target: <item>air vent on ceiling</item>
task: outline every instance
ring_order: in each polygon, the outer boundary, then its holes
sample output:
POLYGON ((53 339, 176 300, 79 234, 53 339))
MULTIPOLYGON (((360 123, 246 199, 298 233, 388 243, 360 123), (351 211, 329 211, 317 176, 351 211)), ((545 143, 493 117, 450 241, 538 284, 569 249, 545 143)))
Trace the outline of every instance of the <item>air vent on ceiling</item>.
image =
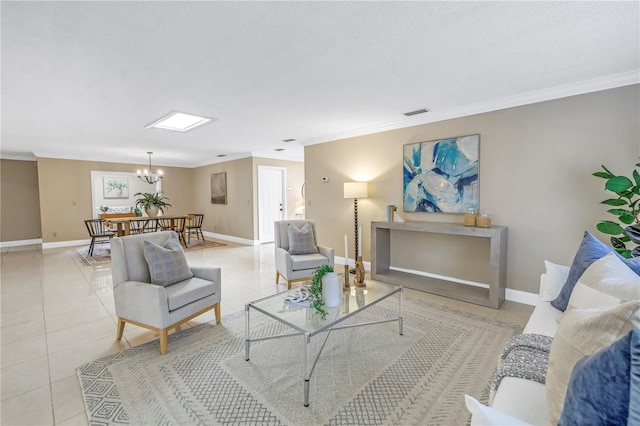
POLYGON ((295 139, 287 139, 283 140, 283 142, 287 143, 289 142, 293 142, 297 140, 295 139))
POLYGON ((274 151, 278 151, 278 152, 286 150, 283 148, 276 148, 278 149, 274 149, 274 151))
POLYGON ((414 111, 408 112, 402 114, 409 117, 412 116, 429 112, 429 110, 425 108, 417 110, 414 111))
POLYGON ((228 155, 224 154, 221 154, 217 155, 217 157, 225 157, 228 155))

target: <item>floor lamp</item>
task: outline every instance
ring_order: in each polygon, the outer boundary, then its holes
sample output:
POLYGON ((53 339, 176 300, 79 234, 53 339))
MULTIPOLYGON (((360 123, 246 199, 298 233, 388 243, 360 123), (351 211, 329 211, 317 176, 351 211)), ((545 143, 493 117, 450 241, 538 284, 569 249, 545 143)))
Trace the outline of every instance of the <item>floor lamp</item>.
POLYGON ((359 236, 358 213, 358 198, 367 198, 368 194, 367 182, 344 182, 344 198, 354 198, 354 236, 355 258, 356 266, 352 273, 356 273, 356 284, 362 283, 364 279, 364 267, 362 261, 362 257, 360 252, 361 248, 361 236, 359 236))

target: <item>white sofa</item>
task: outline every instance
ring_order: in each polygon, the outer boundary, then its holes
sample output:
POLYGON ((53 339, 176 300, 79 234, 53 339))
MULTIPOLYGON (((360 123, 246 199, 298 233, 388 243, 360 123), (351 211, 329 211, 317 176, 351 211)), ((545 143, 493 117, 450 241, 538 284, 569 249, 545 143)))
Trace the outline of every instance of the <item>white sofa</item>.
MULTIPOLYGON (((550 419, 558 418, 564 409, 563 402, 573 368, 583 356, 594 354, 614 343, 631 330, 640 330, 640 259, 623 260, 613 253, 607 253, 610 249, 587 232, 570 268, 545 261, 546 271, 541 277, 539 299, 522 333, 540 334, 555 338, 551 350, 545 385, 532 380, 513 377, 504 377, 496 391, 490 407, 484 406, 471 397, 466 396, 466 406, 472 414, 471 425, 516 425, 520 424, 541 425, 549 424, 550 419), (566 312, 553 307, 551 301, 565 298, 566 312), (612 322, 607 322, 607 318, 611 318, 622 315, 612 322), (572 281, 576 284, 569 286, 564 283, 572 281), (566 348, 572 343, 571 352, 566 348), (547 395, 554 395, 548 402, 547 395), (590 317, 597 321, 592 323, 590 317)), ((606 407, 602 412, 608 415, 606 407)), ((606 370, 617 372, 623 370, 606 370)))

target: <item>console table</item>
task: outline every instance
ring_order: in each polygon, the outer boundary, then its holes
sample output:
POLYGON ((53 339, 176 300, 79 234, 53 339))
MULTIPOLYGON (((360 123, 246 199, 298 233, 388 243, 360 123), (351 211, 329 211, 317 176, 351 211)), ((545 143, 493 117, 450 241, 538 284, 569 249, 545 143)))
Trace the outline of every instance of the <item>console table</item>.
POLYGON ((421 222, 390 222, 376 221, 371 223, 371 271, 372 279, 432 293, 497 309, 504 302, 506 283, 506 262, 507 228, 502 226, 493 226, 489 228, 467 227, 461 224, 453 223, 421 222), (489 288, 465 284, 455 278, 442 276, 430 276, 426 270, 424 274, 394 270, 391 264, 391 236, 393 231, 406 231, 424 233, 427 238, 429 233, 457 235, 479 238, 490 238, 489 283, 484 283, 489 288))

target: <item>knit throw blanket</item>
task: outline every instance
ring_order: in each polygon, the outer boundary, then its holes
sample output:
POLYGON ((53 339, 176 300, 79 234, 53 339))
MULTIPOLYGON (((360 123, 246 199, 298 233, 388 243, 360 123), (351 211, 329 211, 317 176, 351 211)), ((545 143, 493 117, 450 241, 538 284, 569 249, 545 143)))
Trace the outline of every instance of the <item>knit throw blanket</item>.
POLYGON ((492 404, 497 390, 501 382, 504 377, 516 377, 535 381, 540 383, 545 384, 552 338, 548 336, 536 334, 524 334, 514 336, 508 343, 499 357, 498 366, 490 385, 490 389, 489 404, 492 404))

